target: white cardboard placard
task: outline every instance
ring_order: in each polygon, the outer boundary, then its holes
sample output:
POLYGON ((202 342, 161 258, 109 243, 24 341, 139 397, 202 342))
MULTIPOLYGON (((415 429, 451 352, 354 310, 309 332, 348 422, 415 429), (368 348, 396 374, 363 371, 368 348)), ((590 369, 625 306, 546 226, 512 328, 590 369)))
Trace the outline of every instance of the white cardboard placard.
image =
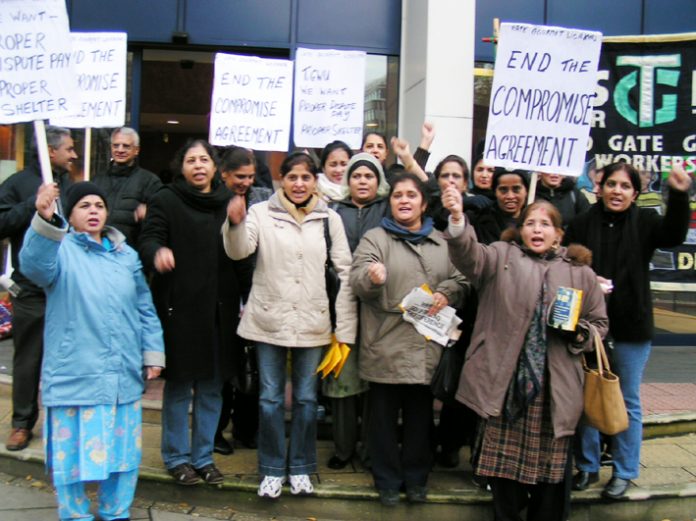
POLYGON ((209 138, 210 143, 217 146, 236 145, 257 150, 276 151, 287 151, 289 143, 292 93, 292 80, 293 62, 288 60, 264 59, 256 57, 217 53, 215 59, 215 71, 212 96, 209 138))
POLYGON ((491 94, 484 156, 486 163, 511 169, 515 168, 578 176, 582 172, 589 134, 602 34, 594 31, 515 23, 502 23, 500 30, 496 55, 495 72, 491 94))
POLYGON ((296 54, 294 101, 293 136, 296 146, 320 148, 335 140, 345 141, 352 149, 360 148, 363 132, 366 52, 357 51, 323 50, 299 48, 296 54))
POLYGON ((80 111, 78 115, 63 117, 51 117, 50 124, 73 128, 107 128, 120 127, 125 124, 127 47, 127 33, 118 33, 71 33, 72 48, 71 59, 77 79, 80 111))
POLYGON ((0 0, 0 124, 8 124, 45 119, 60 115, 74 114, 77 110, 76 78, 72 69, 69 24, 64 0, 0 0))

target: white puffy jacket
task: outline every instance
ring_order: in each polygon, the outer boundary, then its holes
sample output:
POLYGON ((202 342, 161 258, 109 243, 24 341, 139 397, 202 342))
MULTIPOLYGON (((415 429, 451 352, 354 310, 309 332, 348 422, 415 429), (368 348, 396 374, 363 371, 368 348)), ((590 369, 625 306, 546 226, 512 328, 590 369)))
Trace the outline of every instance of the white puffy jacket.
POLYGON ((239 335, 250 340, 288 347, 315 347, 329 344, 331 336, 330 316, 325 281, 326 246, 324 238, 324 219, 328 218, 331 241, 331 259, 341 282, 336 304, 337 323, 335 333, 340 342, 355 344, 357 324, 357 306, 349 282, 351 255, 340 216, 320 200, 300 225, 283 206, 275 193, 269 200, 250 207, 246 219, 238 225, 232 225, 227 218, 222 229, 225 252, 233 259, 242 259, 256 252, 256 264, 251 292, 238 329, 239 335))

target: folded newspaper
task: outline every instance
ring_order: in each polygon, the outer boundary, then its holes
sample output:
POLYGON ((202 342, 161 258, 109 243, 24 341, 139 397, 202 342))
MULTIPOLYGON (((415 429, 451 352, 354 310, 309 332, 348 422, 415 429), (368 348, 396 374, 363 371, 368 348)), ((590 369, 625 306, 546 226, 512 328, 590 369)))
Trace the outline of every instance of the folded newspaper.
POLYGON ((456 310, 450 306, 446 306, 436 314, 429 316, 428 312, 433 303, 432 293, 426 285, 415 288, 405 296, 400 305, 404 320, 414 325, 417 331, 428 339, 433 341, 443 346, 447 346, 450 341, 456 341, 461 333, 457 326, 462 322, 456 315, 456 310))

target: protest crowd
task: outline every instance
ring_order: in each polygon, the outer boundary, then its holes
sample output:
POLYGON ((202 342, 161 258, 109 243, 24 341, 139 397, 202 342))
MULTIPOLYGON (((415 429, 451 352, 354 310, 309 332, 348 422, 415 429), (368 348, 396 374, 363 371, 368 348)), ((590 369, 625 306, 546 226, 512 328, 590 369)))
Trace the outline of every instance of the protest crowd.
MULTIPOLYGON (((382 506, 428 502, 428 476, 435 465, 454 469, 467 453, 475 486, 491 493, 495 520, 566 521, 570 518, 571 493, 598 483, 600 465, 610 459, 613 474, 600 493, 607 500, 625 499, 639 473, 642 430, 640 383, 649 357, 654 330, 650 272, 654 251, 683 244, 689 228, 691 177, 681 163, 664 170, 664 205, 657 210, 636 203, 646 183, 631 162, 607 161, 593 167, 590 192, 576 185, 591 122, 601 33, 569 29, 540 30, 524 24, 505 24, 498 47, 503 81, 492 89, 487 138, 470 150, 440 150, 432 173, 427 169, 437 128, 423 121, 417 148, 400 136, 386 136, 364 122, 365 52, 298 48, 292 60, 263 60, 249 56, 216 53, 208 141, 192 131, 160 176, 140 165, 140 135, 125 124, 124 101, 83 101, 55 78, 71 71, 61 65, 39 80, 56 87, 46 104, 66 106, 28 119, 14 112, 38 100, 0 105, 0 123, 35 122, 34 140, 24 168, 0 184, 0 238, 12 246, 3 279, 13 308, 12 427, 4 445, 11 452, 28 448, 42 409, 46 467, 56 489, 59 519, 94 519, 85 483, 98 482, 98 519, 129 520, 142 456, 142 396, 149 380, 162 379, 161 463, 177 486, 222 485, 226 478, 215 463, 241 445, 257 452, 260 497, 275 501, 283 494, 312 495, 317 487, 319 422, 330 415, 333 453, 322 465, 338 470, 358 461, 370 472, 382 506), (92 127, 111 129, 109 163, 83 176, 73 167, 79 155, 70 128, 88 128, 81 119, 113 114, 119 121, 92 127), (588 381, 595 382, 604 344, 611 353, 611 369, 620 379, 615 415, 597 419, 588 381), (506 47, 533 35, 588 40, 582 55, 553 59, 545 39, 535 52, 506 47), (562 80, 551 86, 545 71, 554 64, 562 80), (282 163, 262 160, 264 151, 282 152, 282 163), (79 98, 86 115, 71 107, 79 98)), ((82 73, 83 92, 104 84, 125 95, 125 74, 82 73)), ((111 68, 111 53, 98 48, 89 55, 111 68)), ((120 42, 124 73, 127 36, 116 32, 111 40, 120 42)), ((103 36, 81 36, 97 48, 103 36)))
POLYGON ((15 381, 13 427, 5 446, 12 451, 27 447, 38 415, 38 374, 41 378, 47 460, 57 491, 61 520, 85 514, 84 482, 99 481, 101 519, 125 519, 134 494, 140 455, 140 396, 146 379, 164 377, 161 451, 163 463, 178 485, 224 482, 212 454, 232 454, 235 441, 258 451, 259 496, 278 499, 288 479, 292 495, 314 492, 318 411, 325 406, 331 415, 335 452, 326 465, 340 470, 357 457, 370 470, 383 505, 397 505, 402 490, 411 503, 427 501, 427 477, 433 465, 458 466, 460 447, 469 445, 475 484, 492 492, 496 519, 514 519, 526 507, 532 519, 567 519, 571 489, 582 490, 597 481, 603 442, 615 468, 602 496, 620 500, 638 475, 642 427, 639 385, 650 350, 652 319, 648 267, 653 250, 681 243, 687 230, 689 176, 678 167, 668 176, 669 198, 664 216, 634 204, 642 186, 638 172, 625 162, 607 165, 595 177, 597 203, 591 204, 570 177, 541 172, 535 203, 528 204, 531 172, 486 167, 480 143, 471 170, 459 155, 447 155, 430 174, 424 170, 436 129, 426 122, 415 154, 405 140, 367 133, 360 152, 334 140, 318 155, 308 150, 293 151, 282 163, 276 191, 255 184, 258 161, 251 151, 238 147, 214 147, 202 139, 190 140, 173 158, 174 179, 166 185, 138 164, 139 134, 126 126, 112 132, 112 164, 90 182, 70 182, 67 175, 77 156, 69 129, 47 127, 48 147, 56 182, 44 185, 33 163, 0 186, 0 229, 13 243, 14 280, 22 290, 13 298, 15 357, 15 381), (607 440, 583 421, 582 353, 593 350, 596 335, 613 344, 613 369, 621 378, 629 428, 607 440), (417 288, 426 288, 422 322, 448 308, 456 309, 456 332, 443 346, 404 318, 405 299, 417 288), (583 292, 574 326, 565 329, 550 319, 558 314, 559 290, 583 292), (337 344, 343 348, 340 370, 321 375, 322 359, 337 344), (292 387, 289 430, 286 434, 286 378, 292 387), (433 403, 443 401, 436 429, 433 403), (386 163, 390 146, 399 163, 386 163), (234 441, 224 436, 231 418, 234 441), (456 375, 443 383, 443 371, 456 375))

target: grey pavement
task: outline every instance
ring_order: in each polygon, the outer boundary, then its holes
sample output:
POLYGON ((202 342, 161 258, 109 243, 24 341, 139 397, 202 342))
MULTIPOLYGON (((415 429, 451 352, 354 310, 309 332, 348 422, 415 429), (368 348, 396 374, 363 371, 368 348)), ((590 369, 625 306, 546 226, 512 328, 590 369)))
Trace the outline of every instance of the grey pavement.
MULTIPOLYGON (((19 478, 0 472, 0 521, 45 521, 58 519, 53 488, 42 480, 29 476, 19 478)), ((245 521, 306 521, 312 517, 292 517, 274 514, 257 514, 237 511, 231 507, 217 509, 191 506, 185 503, 177 503, 153 502, 136 497, 130 519, 134 521, 211 521, 222 520, 245 521)), ((88 488, 90 495, 94 497, 94 491, 88 488)), ((321 521, 328 521, 323 516, 321 521)))

